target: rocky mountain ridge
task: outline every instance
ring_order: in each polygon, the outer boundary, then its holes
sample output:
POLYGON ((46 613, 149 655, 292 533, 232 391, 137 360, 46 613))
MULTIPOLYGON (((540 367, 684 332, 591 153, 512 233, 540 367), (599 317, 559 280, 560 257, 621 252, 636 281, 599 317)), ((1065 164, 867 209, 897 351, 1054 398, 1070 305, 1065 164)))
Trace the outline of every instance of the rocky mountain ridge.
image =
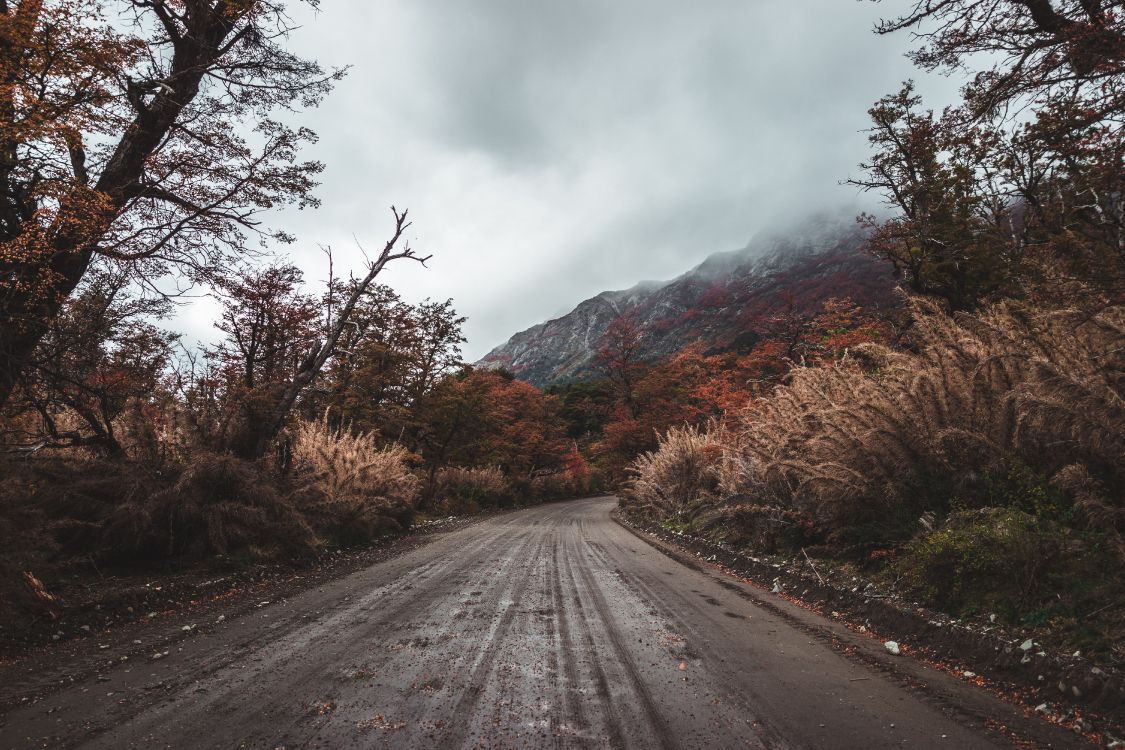
POLYGON ((597 353, 609 325, 619 316, 629 314, 640 333, 643 358, 653 360, 669 356, 698 341, 715 350, 748 346, 752 342, 755 322, 786 305, 789 297, 800 311, 816 310, 829 297, 849 297, 862 305, 883 306, 894 305, 893 282, 889 266, 863 252, 865 232, 852 221, 836 218, 812 217, 796 227, 761 232, 742 249, 711 255, 696 267, 669 282, 644 282, 626 290, 603 292, 578 304, 570 313, 519 332, 476 362, 478 367, 506 368, 518 377, 541 387, 597 377, 597 353))

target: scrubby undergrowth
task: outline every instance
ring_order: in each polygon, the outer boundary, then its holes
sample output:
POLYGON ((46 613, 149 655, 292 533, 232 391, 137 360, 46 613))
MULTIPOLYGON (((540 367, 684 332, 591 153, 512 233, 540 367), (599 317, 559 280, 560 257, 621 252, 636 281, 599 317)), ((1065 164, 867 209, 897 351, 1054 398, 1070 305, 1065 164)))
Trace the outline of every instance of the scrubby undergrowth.
POLYGON ((406 451, 399 446, 379 447, 370 436, 333 429, 323 422, 297 424, 292 439, 292 466, 284 472, 271 460, 249 462, 227 454, 196 452, 187 464, 107 461, 71 456, 7 457, 0 468, 6 480, 0 484, 0 533, 7 542, 0 551, 0 593, 6 613, 50 617, 59 604, 35 590, 42 583, 47 594, 61 575, 97 576, 141 570, 168 572, 202 564, 239 567, 251 563, 302 564, 323 550, 364 543, 412 525, 419 481, 408 469, 406 451))
MULTIPOLYGON (((412 468, 418 460, 400 445, 381 443, 376 436, 334 426, 323 419, 298 423, 289 431, 280 462, 273 457, 253 462, 227 455, 196 450, 185 463, 103 460, 71 453, 0 457, 0 566, 0 628, 14 632, 30 623, 54 619, 71 604, 52 594, 84 581, 92 583, 142 573, 161 577, 206 569, 220 575, 258 565, 304 567, 332 551, 365 544, 410 528, 417 520, 424 484, 412 468)), ((514 479, 496 467, 474 468, 447 467, 437 472, 431 514, 460 515, 583 494, 583 479, 566 471, 514 479)))
POLYGON ((1098 648, 1115 661, 1125 657, 1125 579, 1125 399, 1125 307, 1108 307, 1093 313, 1067 309, 1037 310, 1006 303, 976 316, 950 317, 926 303, 915 302, 913 335, 904 351, 867 343, 833 366, 796 368, 785 386, 749 405, 736 428, 669 431, 658 450, 640 457, 622 504, 631 511, 732 544, 764 551, 806 551, 879 571, 909 595, 957 616, 988 611, 1011 623, 1062 628, 1085 648, 1098 648))

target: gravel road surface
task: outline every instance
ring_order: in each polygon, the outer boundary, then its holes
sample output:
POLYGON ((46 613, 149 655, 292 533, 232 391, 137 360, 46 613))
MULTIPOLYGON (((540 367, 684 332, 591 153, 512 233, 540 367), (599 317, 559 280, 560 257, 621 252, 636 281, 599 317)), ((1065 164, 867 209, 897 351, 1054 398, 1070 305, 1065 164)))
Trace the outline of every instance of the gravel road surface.
MULTIPOLYGON (((1040 722, 973 685, 884 649, 880 641, 862 636, 765 591, 651 544, 614 522, 610 497, 536 507, 497 517, 445 535, 405 554, 228 620, 185 624, 187 637, 164 652, 138 653, 32 702, 27 700, 0 714, 0 747, 193 748, 864 748, 1077 747, 1081 739, 1040 722)), ((113 661, 116 646, 107 644, 101 655, 113 661)), ((32 679, 6 690, 34 690, 32 679)))

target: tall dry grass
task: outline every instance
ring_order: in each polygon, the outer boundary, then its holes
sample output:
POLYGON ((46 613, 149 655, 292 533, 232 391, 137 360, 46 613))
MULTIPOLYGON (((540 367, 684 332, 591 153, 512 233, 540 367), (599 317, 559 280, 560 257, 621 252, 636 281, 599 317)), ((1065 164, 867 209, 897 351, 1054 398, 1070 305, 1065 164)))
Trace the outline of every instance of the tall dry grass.
POLYGON ((326 530, 341 541, 349 542, 369 538, 387 530, 396 530, 412 522, 420 480, 407 467, 408 450, 399 445, 380 447, 374 434, 353 433, 346 429, 331 427, 326 417, 316 421, 302 421, 294 429, 292 435, 293 466, 312 492, 306 493, 300 503, 316 528, 326 530))
POLYGON ((655 451, 643 453, 632 466, 632 477, 625 494, 626 503, 636 509, 683 522, 690 521, 702 510, 715 504, 719 499, 720 479, 727 456, 731 455, 733 437, 721 425, 711 424, 707 429, 689 425, 670 429, 661 439, 659 448, 655 451))
POLYGON ((1093 313, 1069 309, 1041 310, 1004 303, 975 316, 950 317, 925 301, 913 302, 912 351, 899 351, 877 344, 864 344, 835 366, 796 368, 788 384, 748 407, 737 430, 713 435, 680 430, 668 433, 657 452, 639 458, 631 494, 673 514, 734 495, 808 514, 828 531, 876 525, 881 518, 917 515, 949 501, 994 492, 994 478, 1023 467, 1046 482, 1026 502, 1057 496, 1083 511, 1092 525, 1114 537, 1125 555, 1125 398, 1125 308, 1116 305, 1093 313), (722 457, 704 457, 717 449, 722 457))
POLYGON ((459 513, 469 513, 477 511, 482 507, 497 507, 511 504, 514 500, 514 487, 499 467, 491 466, 469 468, 452 466, 443 468, 438 471, 435 478, 435 497, 442 512, 459 513))

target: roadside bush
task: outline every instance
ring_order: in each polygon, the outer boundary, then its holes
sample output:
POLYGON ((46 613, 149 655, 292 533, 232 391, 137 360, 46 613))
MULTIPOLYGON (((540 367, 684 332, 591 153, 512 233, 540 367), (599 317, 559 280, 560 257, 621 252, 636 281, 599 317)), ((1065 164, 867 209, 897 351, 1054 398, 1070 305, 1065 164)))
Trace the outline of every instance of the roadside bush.
POLYGON ((737 495, 724 499, 721 504, 701 513, 694 530, 705 534, 711 539, 737 547, 747 548, 766 553, 793 550, 807 545, 812 538, 813 520, 807 514, 774 505, 762 505, 754 503, 747 495, 737 495))
POLYGON ((304 485, 296 495, 298 503, 316 529, 338 543, 351 544, 366 541, 386 532, 400 530, 413 523, 419 481, 407 468, 408 451, 398 444, 380 448, 373 434, 356 434, 329 426, 326 420, 298 423, 293 436, 293 466, 304 485))
POLYGON ((689 523, 700 513, 716 503, 720 494, 720 471, 723 461, 728 432, 720 426, 712 424, 708 430, 689 426, 671 428, 661 439, 657 450, 643 454, 636 460, 631 469, 632 477, 623 495, 622 504, 629 509, 649 513, 661 519, 673 519, 678 523, 689 523))
POLYGON ((100 543, 106 557, 113 560, 134 558, 190 560, 216 555, 244 554, 257 558, 271 559, 309 555, 315 548, 315 534, 299 510, 274 482, 265 477, 256 465, 227 455, 197 455, 174 484, 149 496, 129 495, 109 513, 100 543))
POLYGON ((1030 310, 1003 304, 977 316, 950 317, 925 302, 914 302, 914 354, 866 343, 833 367, 797 368, 788 384, 752 406, 729 453, 734 466, 724 484, 763 502, 812 514, 825 536, 856 539, 881 524, 883 535, 903 541, 918 530, 916 519, 925 512, 944 514, 959 502, 966 508, 999 505, 1058 515, 1080 499, 1089 517, 1120 540, 1125 527, 1121 488, 1125 486, 1125 404, 1119 393, 1125 371, 1125 308, 1118 306, 1087 315, 1070 310, 1030 310))
POLYGON ((1039 606, 1043 599, 1059 589, 1058 583, 1081 556, 1063 529, 1057 524, 1016 509, 989 508, 953 513, 941 528, 918 537, 907 544, 894 566, 905 586, 928 603, 955 614, 972 607, 1002 613, 1010 619, 1039 606))
POLYGON ((476 468, 446 467, 437 472, 435 484, 435 494, 438 499, 438 506, 443 512, 455 514, 472 513, 484 507, 506 507, 512 505, 515 500, 513 486, 497 466, 476 468))
POLYGON ((146 497, 171 485, 176 475, 167 471, 162 474, 150 471, 145 465, 66 456, 35 456, 23 458, 10 457, 0 458, 0 474, 5 479, 0 484, 0 537, 6 541, 0 548, 0 575, 7 582, 23 570, 33 569, 40 574, 71 559, 87 559, 99 556, 105 522, 126 498, 146 497))

